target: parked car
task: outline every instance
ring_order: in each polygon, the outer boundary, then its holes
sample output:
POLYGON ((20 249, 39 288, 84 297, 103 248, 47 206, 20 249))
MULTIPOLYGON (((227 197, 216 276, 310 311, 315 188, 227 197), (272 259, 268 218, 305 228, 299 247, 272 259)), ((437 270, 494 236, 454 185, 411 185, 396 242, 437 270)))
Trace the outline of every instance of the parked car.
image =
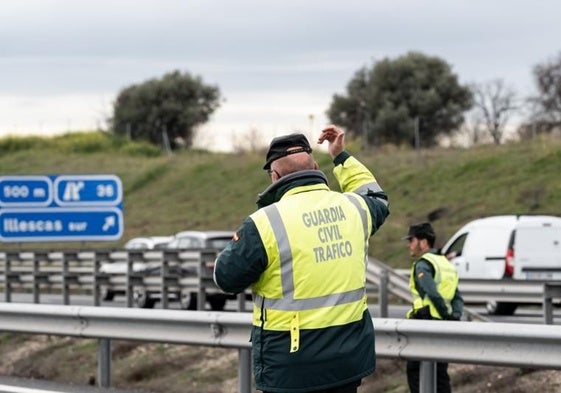
MULTIPOLYGON (((162 249, 167 243, 171 242, 174 238, 173 236, 152 236, 148 237, 140 237, 132 238, 124 244, 124 248, 128 250, 141 250, 162 249)), ((127 262, 116 262, 114 263, 105 263, 100 266, 100 273, 113 274, 121 274, 123 275, 127 273, 127 262)), ((112 301, 116 295, 125 293, 122 291, 116 291, 103 286, 101 289, 102 293, 101 298, 106 301, 112 301)), ((141 271, 147 268, 146 264, 137 262, 133 264, 133 271, 141 271)))
MULTIPOLYGON (((457 269, 460 279, 478 279, 499 280, 503 279, 524 280, 561 280, 561 218, 556 216, 538 215, 502 215, 483 218, 472 221, 462 227, 447 241, 442 249, 442 253, 447 256, 457 269)), ((489 301, 486 307, 491 314, 512 315, 519 304, 512 303, 489 301)))
MULTIPOLYGON (((177 233, 171 242, 167 243, 163 248, 177 250, 207 250, 220 251, 224 249, 235 233, 231 231, 183 231, 177 233)), ((152 308, 158 300, 161 300, 161 293, 149 291, 142 287, 135 287, 133 294, 133 299, 135 306, 143 308, 152 308)), ((184 289, 178 293, 173 291, 169 293, 170 300, 178 300, 182 309, 193 310, 197 309, 197 302, 198 296, 197 291, 190 289, 184 289)), ((213 284, 205 289, 206 295, 206 300, 213 310, 223 310, 227 300, 235 297, 231 295, 225 294, 221 291, 213 284)), ((207 278, 211 278, 213 274, 214 263, 215 257, 211 254, 212 258, 207 261, 203 261, 203 271, 201 271, 201 275, 207 278)), ((187 276, 197 276, 199 270, 192 266, 185 267, 181 266, 175 268, 180 270, 172 272, 184 277, 187 276)), ((156 268, 149 268, 146 272, 147 275, 161 275, 161 266, 156 268)))
POLYGON ((230 231, 183 231, 178 233, 174 236, 173 240, 164 245, 164 248, 169 249, 214 249, 221 250, 225 248, 229 241, 233 238, 234 232, 230 231))
POLYGON ((175 238, 172 236, 152 236, 150 237, 139 237, 133 238, 128 241, 124 244, 124 248, 129 250, 133 250, 138 249, 138 250, 159 249, 165 248, 165 246, 175 238))

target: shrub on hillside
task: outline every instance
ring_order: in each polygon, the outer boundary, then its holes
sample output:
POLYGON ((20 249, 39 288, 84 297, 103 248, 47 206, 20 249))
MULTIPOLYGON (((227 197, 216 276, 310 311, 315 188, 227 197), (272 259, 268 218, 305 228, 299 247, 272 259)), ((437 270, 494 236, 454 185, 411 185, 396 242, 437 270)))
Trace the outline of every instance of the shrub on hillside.
POLYGON ((0 139, 0 153, 7 153, 20 151, 32 149, 38 147, 44 147, 45 143, 45 139, 40 137, 33 136, 25 137, 15 137, 11 136, 0 139))
POLYGON ((81 133, 70 133, 52 138, 51 147, 59 151, 77 153, 92 153, 104 151, 111 151, 115 150, 125 143, 125 140, 121 138, 116 138, 109 134, 101 132, 85 132, 81 133))
POLYGON ((130 142, 120 147, 119 151, 128 155, 138 157, 155 157, 160 155, 162 151, 160 147, 150 144, 146 142, 130 142))

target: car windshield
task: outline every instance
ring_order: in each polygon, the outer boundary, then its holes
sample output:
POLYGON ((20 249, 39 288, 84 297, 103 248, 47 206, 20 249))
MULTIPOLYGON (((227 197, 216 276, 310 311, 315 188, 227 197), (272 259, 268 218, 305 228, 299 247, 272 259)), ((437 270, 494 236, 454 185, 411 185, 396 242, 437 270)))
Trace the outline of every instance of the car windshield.
POLYGON ((217 249, 221 250, 225 248, 228 243, 231 239, 231 237, 226 237, 228 238, 218 238, 208 239, 207 242, 207 246, 208 248, 217 249))

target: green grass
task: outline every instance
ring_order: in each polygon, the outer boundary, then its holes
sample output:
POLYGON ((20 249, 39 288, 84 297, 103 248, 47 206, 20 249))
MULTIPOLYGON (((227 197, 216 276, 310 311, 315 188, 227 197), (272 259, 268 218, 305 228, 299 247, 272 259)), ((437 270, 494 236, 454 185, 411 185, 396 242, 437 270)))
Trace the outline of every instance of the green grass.
MULTIPOLYGON (((168 156, 154 147, 143 143, 131 143, 104 133, 94 132, 65 135, 54 138, 0 138, 0 171, 4 174, 112 173, 122 178, 124 190, 125 233, 121 241, 108 243, 23 244, 25 248, 119 247, 130 237, 145 235, 165 235, 188 229, 235 229, 247 215, 254 211, 257 195, 270 183, 262 168, 263 156, 254 154, 216 154, 194 149, 180 151, 168 156)), ((403 147, 384 146, 362 151, 357 141, 349 141, 347 148, 371 169, 390 197, 391 213, 384 225, 371 241, 371 254, 395 267, 407 267, 410 261, 401 238, 411 223, 426 220, 430 212, 440 212, 441 217, 433 222, 437 233, 438 247, 462 225, 473 218, 495 214, 532 213, 559 214, 561 195, 561 139, 550 139, 499 146, 486 145, 470 149, 449 149, 439 148, 417 152, 403 147)), ((327 154, 315 151, 316 159, 327 173, 332 188, 338 188, 331 171, 331 160, 327 154)), ((15 244, 3 244, 2 248, 17 248, 15 244)))

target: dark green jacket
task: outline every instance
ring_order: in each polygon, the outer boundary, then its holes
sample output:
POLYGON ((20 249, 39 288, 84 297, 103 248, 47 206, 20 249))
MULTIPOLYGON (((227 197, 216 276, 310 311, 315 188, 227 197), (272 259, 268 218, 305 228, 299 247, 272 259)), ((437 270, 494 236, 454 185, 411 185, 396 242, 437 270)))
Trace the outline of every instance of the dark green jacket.
MULTIPOLYGON (((290 345, 290 334, 286 332, 270 331, 253 326, 252 337, 254 373, 257 389, 273 392, 305 392, 339 386, 359 380, 373 371, 375 366, 374 333, 370 314, 366 311, 363 316, 362 320, 342 326, 337 326, 321 329, 300 330, 300 350, 291 354, 287 349, 290 345)), ((257 281, 268 265, 267 255, 262 241, 254 223, 250 218, 246 218, 236 233, 235 238, 217 258, 214 274, 215 283, 227 293, 240 293, 257 281)), ((389 212, 386 194, 380 188, 369 171, 362 165, 352 165, 348 172, 344 164, 350 156, 347 152, 342 152, 334 161, 336 166, 341 165, 343 179, 338 179, 344 191, 354 191, 363 197, 367 204, 372 218, 372 235, 382 225, 389 212), (351 190, 344 189, 344 184, 357 184, 361 186, 351 190)), ((259 208, 267 206, 278 201, 287 191, 297 187, 323 183, 327 183, 326 176, 320 170, 298 172, 284 177, 271 185, 261 194, 257 203, 259 208)))

